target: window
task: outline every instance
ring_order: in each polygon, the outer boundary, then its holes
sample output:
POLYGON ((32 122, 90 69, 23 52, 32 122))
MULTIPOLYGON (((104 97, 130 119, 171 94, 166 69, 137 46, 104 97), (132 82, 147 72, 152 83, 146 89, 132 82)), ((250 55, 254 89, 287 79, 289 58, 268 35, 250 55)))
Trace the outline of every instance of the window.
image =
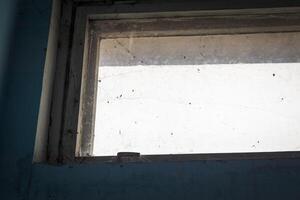
POLYGON ((298 108, 300 85, 300 65, 296 63, 284 63, 284 61, 298 61, 296 54, 300 52, 292 50, 300 45, 300 33, 264 33, 258 34, 195 36, 149 37, 105 39, 100 42, 100 57, 96 110, 94 147, 93 154, 98 156, 109 155, 115 155, 119 152, 139 152, 143 154, 229 153, 236 152, 253 152, 288 151, 299 150, 300 127, 298 122, 300 118, 300 108, 298 108), (275 59, 282 63, 272 63, 275 59))
MULTIPOLYGON (((300 49, 300 16, 297 8, 285 9, 222 10, 219 11, 175 10, 170 11, 163 8, 151 8, 123 6, 118 7, 118 15, 114 14, 110 7, 101 6, 95 7, 77 7, 70 49, 67 44, 59 60, 65 68, 66 78, 57 85, 62 103, 61 107, 54 105, 52 114, 55 118, 49 136, 50 157, 58 158, 64 162, 87 156, 99 156, 105 160, 112 160, 120 152, 138 152, 150 159, 155 158, 172 159, 171 154, 175 154, 182 159, 199 159, 217 154, 231 157, 239 154, 238 158, 264 155, 271 156, 296 156, 299 149, 300 127, 297 122, 300 118, 299 96, 300 86, 300 49), (59 84, 65 85, 62 90, 59 84), (146 155, 159 155, 153 157, 146 155), (266 154, 260 152, 272 152, 266 154)), ((137 154, 121 154, 129 157, 137 154)))

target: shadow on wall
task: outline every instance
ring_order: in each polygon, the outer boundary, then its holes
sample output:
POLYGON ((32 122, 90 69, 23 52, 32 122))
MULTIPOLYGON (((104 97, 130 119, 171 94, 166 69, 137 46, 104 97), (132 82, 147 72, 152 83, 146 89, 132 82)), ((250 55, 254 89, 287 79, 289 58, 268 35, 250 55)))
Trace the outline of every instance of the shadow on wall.
MULTIPOLYGON (((15 21, 16 7, 17 0, 1 0, 0 3, 0 9, 1 7, 0 16, 0 26, 1 24, 0 33, 0 94, 2 94, 2 90, 4 81, 4 75, 6 71, 7 63, 7 58, 9 54, 9 48, 11 40, 11 36, 13 27, 15 21)), ((1 102, 2 102, 2 98, 0 98, 0 105, 2 105, 1 102)))

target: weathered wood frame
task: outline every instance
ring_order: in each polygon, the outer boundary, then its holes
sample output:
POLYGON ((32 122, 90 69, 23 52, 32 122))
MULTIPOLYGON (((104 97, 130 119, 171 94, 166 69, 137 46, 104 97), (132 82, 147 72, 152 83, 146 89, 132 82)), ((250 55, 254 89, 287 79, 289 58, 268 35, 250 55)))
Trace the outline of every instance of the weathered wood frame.
MULTIPOLYGON (((65 19, 72 19, 65 28, 66 32, 61 34, 61 40, 67 40, 59 50, 56 78, 51 116, 52 116, 52 125, 50 126, 48 151, 49 161, 66 163, 71 162, 95 161, 108 162, 119 160, 114 157, 90 157, 93 146, 93 132, 95 112, 95 104, 97 79, 98 45, 102 38, 126 37, 130 34, 136 36, 155 36, 160 29, 159 35, 192 35, 227 34, 257 33, 268 32, 289 32, 300 31, 300 7, 284 8, 275 8, 231 10, 200 10, 192 4, 188 6, 167 6, 140 4, 141 5, 87 6, 66 6, 65 19), (134 32, 131 25, 140 26, 149 31, 139 32, 134 32), (102 22, 111 22, 110 30, 103 30, 102 22), (120 30, 118 26, 114 26, 114 22, 121 23, 127 23, 128 26, 120 30), (187 29, 186 23, 195 25, 187 29), (165 28, 166 22, 171 24, 165 28), (147 25, 141 25, 147 20, 147 25)), ((300 152, 265 152, 263 153, 196 154, 182 155, 156 155, 142 156, 138 158, 124 159, 128 161, 185 160, 248 159, 300 158, 300 152)))

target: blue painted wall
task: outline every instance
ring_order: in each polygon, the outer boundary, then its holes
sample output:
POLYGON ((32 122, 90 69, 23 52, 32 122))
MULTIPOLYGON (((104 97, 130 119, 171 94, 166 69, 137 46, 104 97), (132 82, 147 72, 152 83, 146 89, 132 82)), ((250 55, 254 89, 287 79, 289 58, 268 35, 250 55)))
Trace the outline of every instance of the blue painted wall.
MULTIPOLYGON (((10 0, 3 0, 1 1, 0 2, 0 9, 1 7, 0 16, 0 66, 0 92, 2 91, 4 80, 4 75, 6 71, 7 67, 7 63, 8 59, 7 59, 9 52, 9 47, 11 39, 10 35, 12 31, 11 30, 14 23, 16 6, 16 1, 14 0, 8 1, 10 0)), ((1 102, 2 98, 0 98, 0 104, 1 106, 1 102)))
POLYGON ((47 46, 47 42, 49 25, 51 8, 51 0, 19 0, 16 8, 13 9, 14 0, 1 0, 0 12, 6 12, 8 7, 12 8, 10 16, 15 16, 15 21, 10 19, 5 20, 6 25, 0 27, 3 31, 11 26, 12 30, 10 38, 6 37, 1 39, 7 40, 8 45, 4 51, 8 53, 6 65, 3 66, 2 77, 3 86, 0 92, 1 98, 0 132, 1 136, 0 143, 0 166, 1 171, 0 180, 0 199, 8 200, 21 199, 26 199, 29 190, 32 164, 32 159, 40 97, 43 71, 45 56, 45 49, 47 46))
MULTIPOLYGON (((9 200, 26 199, 47 200, 108 199, 112 200, 135 199, 172 199, 176 200, 189 199, 209 199, 213 200, 224 199, 232 200, 236 199, 263 200, 267 199, 278 200, 286 199, 293 200, 300 200, 300 159, 286 160, 259 160, 237 161, 206 161, 157 163, 129 164, 120 165, 116 164, 98 164, 55 166, 36 164, 32 164, 32 159, 41 87, 51 8, 51 0, 21 0, 18 5, 14 33, 10 42, 10 48, 6 47, 5 51, 9 51, 7 70, 2 72, 4 88, 1 92, 0 141, 0 174, 0 199, 9 200)), ((13 6, 10 0, 6 0, 6 6, 13 6)), ((10 26, 9 19, 6 24, 1 30, 10 26)), ((1 5, 0 12, 4 12, 6 7, 1 5)), ((8 37, 0 35, 0 40, 8 37)))

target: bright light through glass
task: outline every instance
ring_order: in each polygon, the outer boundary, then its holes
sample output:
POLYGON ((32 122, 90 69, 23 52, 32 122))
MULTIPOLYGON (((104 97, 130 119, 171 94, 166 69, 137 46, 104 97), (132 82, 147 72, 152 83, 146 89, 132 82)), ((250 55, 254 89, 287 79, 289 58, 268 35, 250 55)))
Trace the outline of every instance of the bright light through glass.
MULTIPOLYGON (((148 64, 128 65, 138 59, 137 52, 128 39, 128 43, 119 49, 118 56, 110 58, 114 62, 120 62, 126 58, 127 65, 105 65, 104 60, 100 61, 97 100, 94 147, 94 155, 98 156, 111 155, 126 151, 144 154, 178 154, 201 153, 250 152, 277 151, 291 151, 300 150, 300 63, 224 64, 199 64, 185 65, 150 64, 156 62, 144 58, 139 60, 148 64)), ((159 55, 164 56, 162 50, 158 50, 159 55)), ((175 57, 179 54, 178 52, 171 55, 175 57)), ((104 49, 103 55, 108 53, 104 49)))

